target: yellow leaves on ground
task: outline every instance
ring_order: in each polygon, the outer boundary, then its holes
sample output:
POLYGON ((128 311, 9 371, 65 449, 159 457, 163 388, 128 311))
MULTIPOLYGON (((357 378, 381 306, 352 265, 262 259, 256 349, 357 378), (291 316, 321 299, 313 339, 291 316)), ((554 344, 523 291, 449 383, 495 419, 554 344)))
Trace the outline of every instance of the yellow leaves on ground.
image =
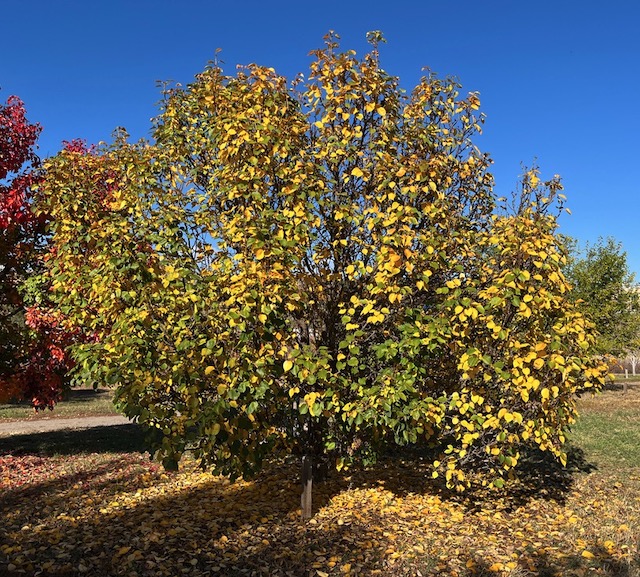
MULTIPOLYGON (((115 575, 162 576, 246 575, 390 576, 418 575, 470 577, 476 575, 593 575, 612 576, 607 567, 633 567, 640 533, 639 471, 615 481, 600 471, 576 479, 574 486, 557 501, 540 496, 521 497, 533 488, 520 484, 500 496, 475 493, 462 500, 448 499, 425 481, 426 474, 419 462, 387 462, 366 471, 354 471, 314 486, 315 517, 306 524, 299 517, 298 468, 273 463, 253 482, 233 482, 198 471, 194 464, 188 464, 181 473, 165 474, 139 454, 97 454, 71 457, 0 457, 1 514, 3 519, 0 564, 22 574, 86 574, 98 577, 115 575)), ((547 480, 551 484, 561 478, 546 470, 547 480)))

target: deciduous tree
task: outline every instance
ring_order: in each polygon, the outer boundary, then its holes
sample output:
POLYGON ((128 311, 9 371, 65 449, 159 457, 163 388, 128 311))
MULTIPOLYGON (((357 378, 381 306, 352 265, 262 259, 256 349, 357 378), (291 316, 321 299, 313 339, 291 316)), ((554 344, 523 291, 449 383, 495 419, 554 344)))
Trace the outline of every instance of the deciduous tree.
POLYGON ((640 295, 634 276, 629 269, 626 253, 620 243, 611 238, 598 240, 594 245, 588 245, 581 252, 575 243, 569 252, 570 256, 566 271, 567 276, 572 285, 571 296, 583 312, 596 326, 598 333, 595 350, 600 354, 623 358, 627 353, 640 347, 640 295))
POLYGON ((24 254, 28 251, 39 228, 28 207, 29 188, 33 180, 32 168, 38 161, 34 151, 35 145, 40 129, 39 125, 28 123, 23 103, 15 97, 10 97, 6 103, 0 106, 0 316, 0 374, 4 381, 8 373, 12 372, 23 345, 24 331, 24 320, 21 314, 21 298, 18 292, 18 285, 24 273, 24 254))
POLYGON ((430 450, 434 474, 460 490, 469 484, 469 471, 485 470, 496 485, 517 463, 524 443, 561 455, 565 429, 575 418, 575 393, 600 387, 606 369, 590 359, 591 326, 568 300, 555 219, 560 184, 556 179, 543 183, 534 169, 524 176, 519 207, 511 213, 498 213, 488 158, 472 144, 483 123, 477 94, 460 95, 457 82, 428 73, 409 95, 379 66, 378 33, 372 33, 373 50, 362 59, 339 49, 335 34, 328 35, 325 49, 317 51, 308 77, 289 84, 272 69, 251 65, 228 77, 214 62, 187 87, 167 90, 156 125, 154 143, 128 144, 123 138, 93 154, 65 151, 46 163, 47 175, 40 189, 40 208, 52 214, 55 251, 53 297, 73 329, 86 331, 96 338, 74 348, 79 371, 94 380, 112 382, 124 412, 155 430, 158 456, 173 467, 187 449, 218 472, 249 475, 278 448, 327 460, 340 467, 356 462, 369 462, 388 449, 411 444, 430 450), (104 197, 94 192, 108 183, 104 197))
POLYGON ((44 307, 47 299, 43 294, 37 295, 32 279, 40 269, 46 253, 46 215, 35 216, 31 208, 32 189, 37 182, 39 161, 35 151, 36 143, 41 127, 27 120, 24 104, 16 97, 10 97, 6 103, 0 106, 0 399, 27 398, 37 407, 52 406, 60 395, 68 360, 64 350, 69 341, 56 322, 57 313, 44 307), (31 283, 30 289, 34 302, 27 306, 23 300, 25 283, 31 283))

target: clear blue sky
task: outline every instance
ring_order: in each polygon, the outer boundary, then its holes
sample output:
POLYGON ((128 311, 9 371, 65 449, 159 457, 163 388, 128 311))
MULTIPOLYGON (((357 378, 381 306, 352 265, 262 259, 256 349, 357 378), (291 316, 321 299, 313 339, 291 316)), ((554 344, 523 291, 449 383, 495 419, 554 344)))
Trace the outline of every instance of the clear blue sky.
POLYGON ((390 73, 400 77, 403 88, 412 89, 425 65, 440 74, 457 76, 466 91, 479 91, 488 122, 477 146, 493 155, 498 194, 504 195, 513 189, 522 166, 538 160, 543 176, 562 175, 572 216, 561 218, 561 231, 585 242, 612 235, 627 250, 630 267, 640 279, 640 237, 636 223, 640 217, 640 110, 640 4, 629 0, 610 0, 606 2, 564 0, 525 2, 518 0, 431 1, 373 0, 304 2, 269 0, 176 0, 46 0, 2 2, 2 48, 0 60, 0 100, 14 93, 25 101, 30 119, 44 125, 39 151, 42 157, 57 153, 62 141, 80 137, 91 143, 110 139, 114 127, 124 126, 135 139, 146 136, 159 99, 158 79, 188 83, 221 48, 225 71, 233 74, 236 64, 257 63, 270 66, 288 77, 308 70, 310 50, 321 47, 323 34, 332 29, 342 36, 342 48, 366 52, 365 32, 381 29, 389 42, 382 47, 382 66, 390 73))

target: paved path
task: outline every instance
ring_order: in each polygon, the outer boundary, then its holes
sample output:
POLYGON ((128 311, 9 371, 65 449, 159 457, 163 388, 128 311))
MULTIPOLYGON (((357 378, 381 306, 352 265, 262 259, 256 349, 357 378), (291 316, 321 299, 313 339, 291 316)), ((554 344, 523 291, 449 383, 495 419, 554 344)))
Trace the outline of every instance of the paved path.
POLYGON ((4 422, 0 422, 0 437, 4 437, 14 435, 38 433, 62 430, 65 429, 82 429, 101 426, 107 426, 127 424, 131 422, 126 417, 119 415, 111 416, 96 416, 73 418, 49 418, 4 422))

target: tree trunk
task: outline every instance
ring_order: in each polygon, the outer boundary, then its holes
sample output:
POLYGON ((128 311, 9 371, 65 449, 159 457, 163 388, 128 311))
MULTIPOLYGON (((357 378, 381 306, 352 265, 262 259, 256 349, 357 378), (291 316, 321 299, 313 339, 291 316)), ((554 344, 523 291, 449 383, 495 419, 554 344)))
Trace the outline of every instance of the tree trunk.
POLYGON ((311 455, 304 455, 302 459, 302 486, 303 488, 301 498, 302 519, 305 520, 312 518, 312 495, 313 473, 313 460, 311 455))

